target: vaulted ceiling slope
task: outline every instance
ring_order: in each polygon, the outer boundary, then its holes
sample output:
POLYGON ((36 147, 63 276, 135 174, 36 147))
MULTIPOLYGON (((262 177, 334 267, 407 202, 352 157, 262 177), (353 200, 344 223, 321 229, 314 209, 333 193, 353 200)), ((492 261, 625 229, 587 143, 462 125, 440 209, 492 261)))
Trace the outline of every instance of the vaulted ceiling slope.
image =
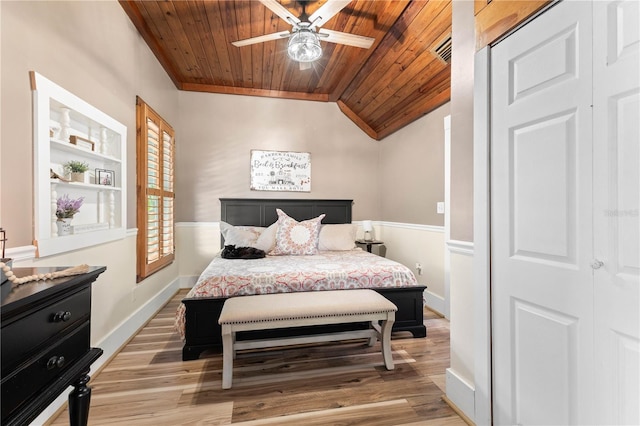
MULTIPOLYGON (((385 1, 377 0, 353 0, 321 28, 375 38, 372 48, 366 49, 321 41, 324 55, 305 70, 287 56, 287 38, 241 47, 232 46, 231 42, 292 29, 290 25, 257 0, 187 1, 120 0, 120 4, 179 90, 337 102, 342 112, 371 137, 380 140, 448 101, 450 96, 450 65, 435 51, 451 33, 451 2, 444 0, 385 1)), ((278 0, 282 5, 297 17, 302 14, 302 1, 278 0)), ((310 15, 328 0, 305 1, 306 13, 310 15)))

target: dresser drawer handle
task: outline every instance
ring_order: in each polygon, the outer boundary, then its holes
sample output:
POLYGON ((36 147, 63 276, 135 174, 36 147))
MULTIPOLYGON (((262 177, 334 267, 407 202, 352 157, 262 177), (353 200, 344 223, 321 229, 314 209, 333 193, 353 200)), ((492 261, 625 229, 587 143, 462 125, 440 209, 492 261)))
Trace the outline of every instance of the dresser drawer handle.
POLYGON ((53 316, 53 322, 66 322, 70 320, 72 315, 71 312, 67 311, 58 311, 60 312, 56 312, 53 316))
POLYGON ((47 362, 47 370, 51 370, 57 367, 57 368, 61 368, 65 365, 65 360, 64 356, 52 356, 47 362))

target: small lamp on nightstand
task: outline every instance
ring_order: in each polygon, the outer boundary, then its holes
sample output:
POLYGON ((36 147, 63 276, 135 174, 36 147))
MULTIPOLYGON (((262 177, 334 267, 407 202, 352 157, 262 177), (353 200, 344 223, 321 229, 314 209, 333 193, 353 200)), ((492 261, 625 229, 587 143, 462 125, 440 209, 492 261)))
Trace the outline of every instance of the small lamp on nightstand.
POLYGON ((364 220, 363 222, 362 220, 362 225, 364 232, 364 240, 367 241, 371 241, 373 240, 372 236, 373 228, 372 221, 370 220, 364 220))

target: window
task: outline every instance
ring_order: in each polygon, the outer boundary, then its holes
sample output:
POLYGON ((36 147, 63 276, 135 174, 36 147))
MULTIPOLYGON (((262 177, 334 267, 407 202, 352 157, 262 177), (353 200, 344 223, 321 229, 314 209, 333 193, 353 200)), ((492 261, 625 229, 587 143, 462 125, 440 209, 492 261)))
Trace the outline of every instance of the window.
POLYGON ((175 153, 174 132, 171 126, 142 100, 138 97, 136 102, 137 114, 137 225, 138 229, 137 246, 137 281, 139 282, 172 262, 175 256, 174 231, 174 169, 175 153))

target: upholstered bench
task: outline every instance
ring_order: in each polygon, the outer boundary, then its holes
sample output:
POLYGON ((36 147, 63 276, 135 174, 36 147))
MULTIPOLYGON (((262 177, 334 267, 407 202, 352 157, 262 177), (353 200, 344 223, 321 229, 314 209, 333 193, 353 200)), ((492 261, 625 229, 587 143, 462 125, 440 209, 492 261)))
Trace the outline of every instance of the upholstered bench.
POLYGON ((219 320, 222 330, 223 352, 223 368, 222 389, 228 389, 232 387, 233 361, 237 350, 266 348, 280 346, 345 340, 360 338, 369 338, 368 345, 373 346, 379 337, 381 341, 383 360, 388 371, 394 368, 390 345, 390 337, 397 307, 383 296, 373 290, 363 289, 350 290, 302 292, 298 293, 283 293, 234 297, 225 301, 219 320), (365 330, 358 330, 290 337, 236 341, 236 332, 356 322, 371 322, 372 328, 365 330))

